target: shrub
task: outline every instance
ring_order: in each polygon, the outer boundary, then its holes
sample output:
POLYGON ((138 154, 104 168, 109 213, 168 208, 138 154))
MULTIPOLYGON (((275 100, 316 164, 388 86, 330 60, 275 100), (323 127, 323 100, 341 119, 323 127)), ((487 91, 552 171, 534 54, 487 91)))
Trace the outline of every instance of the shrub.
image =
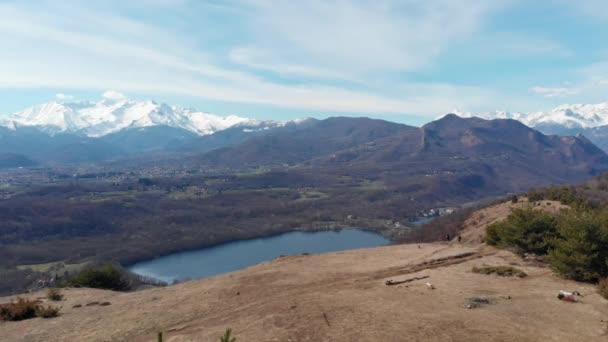
POLYGON ((63 298, 64 297, 60 290, 56 288, 49 288, 46 295, 49 300, 56 301, 61 301, 63 298))
POLYGON ((540 255, 548 255, 546 259, 555 271, 566 278, 582 281, 595 281, 608 275, 608 210, 601 210, 577 209, 563 210, 558 214, 552 214, 530 208, 513 210, 512 214, 505 220, 489 226, 487 230, 486 241, 490 244, 502 247, 514 248, 519 253, 531 252, 540 255))
POLYGON ((519 253, 532 253, 541 255, 546 254, 549 249, 551 241, 557 236, 557 224, 556 215, 529 207, 525 208, 514 209, 510 215, 503 221, 488 226, 486 234, 486 242, 491 245, 514 248, 519 253))
POLYGON ((130 283, 124 273, 119 267, 109 264, 103 264, 86 268, 67 281, 66 285, 76 287, 85 287, 111 290, 118 291, 126 291, 131 288, 130 283))
POLYGON ((38 305, 37 301, 30 300, 22 298, 17 298, 17 300, 9 303, 0 305, 0 319, 6 321, 18 321, 32 318, 36 317, 38 305))
POLYGON ((485 266, 483 267, 473 267, 472 272, 476 273, 489 275, 494 274, 505 277, 518 276, 516 277, 522 278, 527 277, 527 274, 523 271, 519 269, 509 266, 485 266))
POLYGON ((38 306, 36 309, 36 314, 38 317, 47 318, 57 317, 61 308, 61 307, 46 306, 46 307, 42 306, 38 306))
POLYGON ((527 194, 528 200, 531 202, 535 202, 544 199, 544 194, 534 189, 530 189, 530 190, 527 194))
POLYGON ((47 318, 58 317, 61 307, 45 306, 40 305, 38 301, 21 298, 17 298, 17 300, 9 303, 0 305, 0 320, 9 321, 19 321, 38 317, 47 318))
POLYGON ((527 195, 530 202, 535 202, 543 200, 552 200, 561 202, 563 204, 582 209, 593 207, 589 197, 581 193, 580 189, 569 186, 559 186, 557 187, 551 187, 540 190, 530 190, 527 195))
POLYGON ((511 203, 515 204, 516 203, 518 202, 518 197, 517 195, 513 195, 511 198, 511 203))
POLYGON ((607 223, 598 215, 591 212, 582 212, 568 211, 559 216, 558 228, 559 237, 553 243, 553 248, 549 251, 548 260, 554 270, 568 278, 581 281, 594 281, 599 279, 601 275, 606 275, 608 272, 608 266, 606 263, 607 252, 605 243, 602 243, 602 226, 607 223))

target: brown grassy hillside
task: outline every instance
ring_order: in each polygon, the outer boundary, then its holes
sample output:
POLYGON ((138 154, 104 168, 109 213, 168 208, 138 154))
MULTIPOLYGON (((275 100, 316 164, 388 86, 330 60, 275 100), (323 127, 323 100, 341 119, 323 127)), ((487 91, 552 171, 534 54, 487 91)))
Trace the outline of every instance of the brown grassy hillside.
MULTIPOLYGON (((166 341, 217 341, 226 328, 232 328, 239 341, 540 341, 597 341, 608 337, 608 302, 597 294, 593 286, 560 279, 544 266, 526 262, 516 255, 477 243, 480 226, 506 216, 508 205, 503 204, 475 214, 477 225, 471 224, 463 234, 463 242, 402 245, 317 255, 284 257, 237 272, 207 279, 133 293, 122 293, 85 289, 66 289, 60 318, 0 323, 0 336, 8 341, 153 341, 158 331, 164 331, 166 341), (472 267, 511 266, 528 273, 525 278, 478 274, 472 272, 472 267), (561 302, 556 297, 559 290, 579 291, 583 296, 580 303, 561 302), (393 286, 384 285, 387 280, 400 281, 420 277, 429 277, 393 286), (435 289, 428 289, 427 282, 432 284, 435 289), (95 303, 110 302, 102 307, 95 303)), ((43 297, 40 292, 28 297, 43 297)))

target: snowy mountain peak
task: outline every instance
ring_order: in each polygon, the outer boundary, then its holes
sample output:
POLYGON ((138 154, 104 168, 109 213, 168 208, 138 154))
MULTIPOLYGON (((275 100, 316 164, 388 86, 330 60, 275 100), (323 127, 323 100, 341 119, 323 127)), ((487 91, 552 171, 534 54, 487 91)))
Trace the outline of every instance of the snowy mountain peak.
POLYGON ((200 135, 207 135, 240 124, 256 125, 254 120, 233 115, 225 116, 220 116, 191 109, 186 109, 152 101, 134 101, 121 96, 104 96, 105 98, 98 102, 83 101, 66 103, 52 102, 31 107, 0 120, 0 125, 14 129, 25 126, 31 126, 36 127, 50 134, 65 132, 82 134, 92 137, 99 137, 125 129, 154 126, 166 126, 185 129, 200 135))
POLYGON ((570 129, 583 128, 589 128, 608 125, 608 102, 596 104, 567 104, 561 105, 549 111, 543 112, 533 112, 529 113, 496 111, 477 114, 460 112, 453 113, 463 117, 470 117, 474 116, 486 119, 512 119, 517 120, 531 127, 556 126, 561 126, 570 129))

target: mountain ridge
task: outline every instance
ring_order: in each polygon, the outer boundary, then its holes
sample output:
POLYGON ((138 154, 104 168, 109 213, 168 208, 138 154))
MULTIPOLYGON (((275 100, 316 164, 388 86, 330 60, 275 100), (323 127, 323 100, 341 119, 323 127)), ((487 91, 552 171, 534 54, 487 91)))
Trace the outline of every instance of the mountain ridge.
MULTIPOLYGON (((15 130, 21 127, 34 127, 50 135, 61 133, 70 133, 93 137, 101 137, 127 129, 161 126, 183 129, 201 136, 211 134, 235 126, 244 125, 248 127, 257 127, 261 129, 283 125, 287 122, 269 121, 264 121, 241 117, 235 115, 221 116, 189 108, 184 108, 148 100, 144 101, 136 101, 129 99, 104 99, 100 101, 59 102, 55 101, 33 106, 0 119, 0 126, 15 130)), ((303 120, 287 121, 298 123, 303 120)))
POLYGON ((479 117, 485 119, 513 119, 521 122, 530 127, 537 128, 556 126, 561 126, 567 129, 586 129, 608 125, 608 102, 594 104, 563 104, 548 111, 526 112, 493 111, 489 112, 477 113, 454 111, 454 114, 463 117, 479 117))
MULTIPOLYGON (((344 138, 337 143, 331 134, 320 134, 315 125, 295 133, 275 132, 206 153, 197 158, 198 162, 214 167, 241 168, 253 167, 266 164, 287 165, 302 169, 315 169, 330 173, 375 179, 384 178, 386 184, 397 191, 409 191, 425 183, 429 189, 453 188, 455 192, 467 192, 471 198, 477 193, 503 193, 523 190, 532 185, 579 181, 608 169, 608 155, 586 138, 545 135, 515 120, 487 120, 476 118, 461 118, 455 115, 449 115, 419 128, 397 124, 387 128, 388 122, 360 121, 342 125, 345 129, 361 139, 344 138), (296 139, 298 143, 286 144, 283 135, 296 139)), ((332 126, 322 120, 318 124, 332 126)))

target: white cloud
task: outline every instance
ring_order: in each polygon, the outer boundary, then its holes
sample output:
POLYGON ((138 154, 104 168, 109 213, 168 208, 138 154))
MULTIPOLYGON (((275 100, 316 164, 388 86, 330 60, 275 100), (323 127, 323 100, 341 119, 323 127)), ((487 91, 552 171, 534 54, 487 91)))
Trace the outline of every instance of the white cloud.
POLYGON ((477 54, 498 56, 496 55, 522 57, 535 56, 570 57, 574 55, 574 52, 554 41, 546 38, 529 33, 499 32, 480 34, 469 41, 474 46, 483 46, 483 49, 470 49, 472 53, 477 54))
POLYGON ((58 93, 54 96, 58 99, 61 100, 73 100, 74 98, 74 96, 62 93, 58 93))
POLYGON ((556 97, 560 96, 573 95, 578 93, 577 89, 562 87, 548 87, 536 86, 529 89, 532 93, 539 94, 548 97, 556 97))
POLYGON ((363 1, 325 1, 319 0, 278 2, 259 0, 249 1, 252 20, 248 23, 256 46, 263 51, 273 51, 273 57, 263 64, 270 65, 274 63, 307 65, 316 69, 347 70, 351 73, 410 71, 429 66, 433 59, 453 43, 471 36, 482 27, 489 14, 502 6, 505 0, 489 1, 464 0, 456 2, 451 0, 363 1))
MULTIPOLYGON (((282 2, 259 0, 228 1, 211 5, 206 2, 192 2, 186 11, 167 0, 147 0, 167 13, 164 21, 141 21, 129 17, 125 8, 144 7, 142 3, 113 1, 103 2, 65 1, 51 5, 0 2, 0 42, 4 52, 0 56, 0 87, 13 88, 56 87, 66 89, 119 89, 126 92, 152 94, 176 94, 230 102, 266 104, 285 108, 364 113, 410 113, 434 117, 456 107, 471 111, 482 111, 516 101, 500 92, 473 86, 461 86, 437 82, 413 82, 398 78, 393 75, 432 67, 436 58, 458 42, 476 36, 493 13, 510 0, 485 1, 467 0, 460 1, 444 0, 323 1, 319 0, 282 2), (221 27, 205 26, 210 20, 200 19, 201 15, 235 21, 238 25, 227 24, 221 27), (173 25, 172 18, 179 18, 179 25, 173 25), (207 6, 204 11, 196 11, 197 6, 207 6)), ((542 44, 523 44, 516 46, 531 53, 553 53, 561 48, 543 39, 542 44)), ((121 99, 125 96, 114 91, 105 98, 121 99)))
POLYGON ((235 63, 247 66, 256 69, 273 72, 285 76, 302 76, 316 78, 333 79, 352 80, 351 76, 329 69, 325 69, 317 67, 302 65, 285 63, 275 60, 268 52, 253 48, 246 48, 242 47, 233 49, 229 55, 230 59, 235 63))
POLYGON ((123 100, 127 98, 125 95, 119 92, 112 90, 106 90, 102 95, 103 98, 109 100, 123 100))
MULTIPOLYGON (((87 8, 88 2, 61 4, 43 10, 14 4, 0 3, 0 34, 4 51, 0 56, 0 87, 62 87, 94 89, 105 88, 136 92, 180 94, 224 101, 273 105, 287 108, 368 113, 411 113, 434 116, 459 104, 467 97, 473 106, 485 101, 475 94, 488 93, 472 87, 449 86, 448 93, 445 85, 407 83, 390 85, 391 93, 375 85, 374 77, 368 78, 365 85, 349 79, 347 86, 338 86, 298 77, 287 83, 258 75, 256 70, 266 70, 284 75, 336 80, 343 80, 369 70, 407 70, 424 65, 438 53, 446 42, 474 32, 488 7, 469 0, 469 6, 454 5, 448 0, 435 0, 429 2, 411 1, 416 13, 404 12, 399 2, 388 1, 382 5, 362 2, 316 2, 280 3, 269 6, 259 1, 251 2, 257 11, 242 19, 253 26, 260 24, 250 39, 252 48, 232 45, 226 53, 247 69, 227 67, 222 55, 199 46, 199 42, 169 28, 142 23, 100 8, 87 8), (393 88, 404 88, 403 93, 392 92, 393 88), (46 57, 44 65, 39 62, 42 55, 46 57), (271 41, 264 40, 265 34, 271 41)), ((123 98, 118 93, 106 93, 105 97, 114 99, 123 98)))

